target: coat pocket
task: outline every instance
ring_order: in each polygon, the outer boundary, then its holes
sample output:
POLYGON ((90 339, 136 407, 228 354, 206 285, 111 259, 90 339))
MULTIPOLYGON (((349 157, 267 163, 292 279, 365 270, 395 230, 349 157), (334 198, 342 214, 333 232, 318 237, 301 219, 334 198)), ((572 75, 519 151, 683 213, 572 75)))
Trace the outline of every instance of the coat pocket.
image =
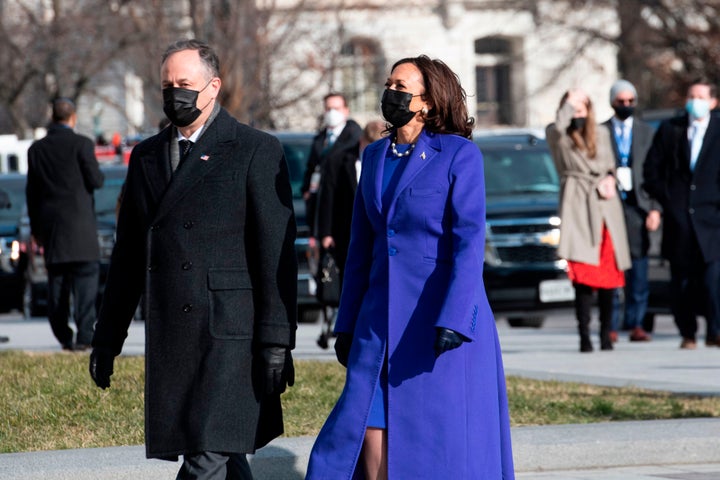
POLYGON ((208 274, 209 318, 209 327, 212 337, 220 339, 251 339, 253 331, 254 308, 252 287, 248 271, 244 269, 209 269, 208 274))

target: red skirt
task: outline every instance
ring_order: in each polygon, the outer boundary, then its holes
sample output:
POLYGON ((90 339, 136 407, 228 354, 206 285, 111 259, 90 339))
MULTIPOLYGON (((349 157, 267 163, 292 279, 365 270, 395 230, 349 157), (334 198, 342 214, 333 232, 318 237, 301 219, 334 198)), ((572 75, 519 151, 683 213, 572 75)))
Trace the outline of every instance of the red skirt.
POLYGON ((600 253, 600 260, 599 265, 592 265, 568 260, 568 276, 572 282, 596 288, 602 288, 606 289, 623 287, 625 284, 624 272, 618 269, 615 259, 613 243, 608 230, 603 223, 600 253))

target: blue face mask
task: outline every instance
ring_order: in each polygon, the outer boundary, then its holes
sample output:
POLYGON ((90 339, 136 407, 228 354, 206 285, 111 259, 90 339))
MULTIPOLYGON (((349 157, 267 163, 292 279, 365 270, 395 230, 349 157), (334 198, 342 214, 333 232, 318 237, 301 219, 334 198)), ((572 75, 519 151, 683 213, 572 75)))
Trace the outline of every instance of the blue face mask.
POLYGON ((706 99, 688 99, 686 103, 685 108, 687 112, 693 120, 702 119, 706 117, 710 111, 710 101, 706 99))

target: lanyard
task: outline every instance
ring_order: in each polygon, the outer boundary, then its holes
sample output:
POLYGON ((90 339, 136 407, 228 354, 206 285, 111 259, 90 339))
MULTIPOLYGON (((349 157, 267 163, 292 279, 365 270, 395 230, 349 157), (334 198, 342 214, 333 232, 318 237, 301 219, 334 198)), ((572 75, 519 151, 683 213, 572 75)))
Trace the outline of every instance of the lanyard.
POLYGON ((620 160, 621 166, 627 167, 629 163, 629 159, 630 151, 632 140, 632 132, 626 124, 621 124, 620 129, 620 135, 616 135, 616 142, 618 146, 618 150, 620 155, 620 160))

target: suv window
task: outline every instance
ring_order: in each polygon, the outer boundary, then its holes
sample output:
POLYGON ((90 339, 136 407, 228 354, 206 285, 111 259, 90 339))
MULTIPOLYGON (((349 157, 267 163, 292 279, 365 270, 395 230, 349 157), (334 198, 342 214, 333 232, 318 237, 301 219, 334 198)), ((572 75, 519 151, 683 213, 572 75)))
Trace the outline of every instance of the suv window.
POLYGON ((8 194, 10 202, 10 208, 0 208, 0 223, 6 223, 15 226, 22 213, 25 206, 25 186, 26 184, 25 175, 4 174, 0 182, 0 188, 8 194))
POLYGON ((549 151, 539 148, 514 150, 509 148, 487 147, 481 146, 485 163, 486 193, 490 195, 518 195, 530 193, 559 193, 559 178, 549 151))
POLYGON ((108 215, 110 214, 115 215, 116 204, 125 179, 123 174, 117 174, 123 176, 111 176, 105 171, 106 176, 102 188, 95 190, 94 194, 95 204, 95 211, 98 216, 108 215))
POLYGON ((309 154, 312 137, 306 137, 290 138, 286 137, 281 139, 289 171, 293 195, 296 199, 301 197, 301 188, 304 174, 309 154))

